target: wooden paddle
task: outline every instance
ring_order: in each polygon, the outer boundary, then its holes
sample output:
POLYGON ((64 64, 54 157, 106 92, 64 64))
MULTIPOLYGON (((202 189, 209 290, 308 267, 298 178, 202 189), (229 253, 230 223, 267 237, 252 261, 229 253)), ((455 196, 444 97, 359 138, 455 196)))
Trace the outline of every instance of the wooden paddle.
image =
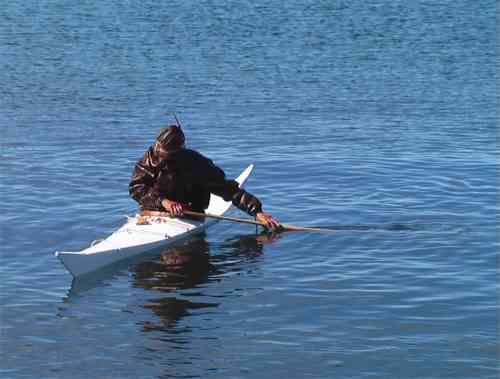
MULTIPOLYGON (((212 218, 215 219, 235 222, 256 225, 266 227, 266 224, 255 220, 245 219, 233 217, 216 215, 208 213, 203 213, 185 210, 183 214, 187 216, 202 217, 212 218)), ((333 230, 320 228, 308 227, 297 226, 288 224, 281 224, 282 228, 282 231, 298 231, 317 232, 330 233, 334 232, 333 230)), ((140 213, 143 216, 168 217, 172 217, 169 212, 151 211, 144 211, 140 213)))

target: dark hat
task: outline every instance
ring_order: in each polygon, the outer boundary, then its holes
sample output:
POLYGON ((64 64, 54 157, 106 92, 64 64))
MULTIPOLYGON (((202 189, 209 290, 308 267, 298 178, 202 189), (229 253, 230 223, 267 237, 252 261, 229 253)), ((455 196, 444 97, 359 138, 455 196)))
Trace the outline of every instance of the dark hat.
POLYGON ((167 127, 163 128, 157 137, 154 145, 154 149, 156 153, 162 154, 166 154, 174 152, 183 148, 185 141, 185 137, 183 132, 181 128, 177 125, 170 125, 167 127))

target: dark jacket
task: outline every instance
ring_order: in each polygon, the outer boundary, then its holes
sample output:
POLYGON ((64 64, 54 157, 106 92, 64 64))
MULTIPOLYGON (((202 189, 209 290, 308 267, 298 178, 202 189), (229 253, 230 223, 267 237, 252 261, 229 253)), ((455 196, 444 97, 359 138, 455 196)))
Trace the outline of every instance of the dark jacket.
POLYGON ((166 159, 160 160, 154 152, 151 146, 136 165, 129 186, 129 193, 139 204, 142 210, 164 210, 161 204, 162 199, 167 199, 187 204, 192 211, 202 212, 208 207, 211 193, 220 196, 226 201, 231 201, 238 208, 253 216, 262 210, 261 202, 254 196, 239 187, 236 181, 226 179, 225 173, 210 160, 197 152, 189 149, 183 149, 172 154, 166 159))

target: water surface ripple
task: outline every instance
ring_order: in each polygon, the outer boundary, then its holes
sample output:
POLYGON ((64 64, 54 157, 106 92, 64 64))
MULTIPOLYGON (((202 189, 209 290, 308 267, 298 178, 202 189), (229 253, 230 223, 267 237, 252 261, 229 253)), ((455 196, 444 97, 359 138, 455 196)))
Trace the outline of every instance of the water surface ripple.
POLYGON ((498 262, 498 122, 496 6, 495 1, 387 2, 283 2, 128 2, 91 0, 83 2, 6 2, 0 11, 0 83, 0 223, 0 378, 275 378, 497 378, 499 373, 498 262), (57 250, 79 250, 116 229, 137 207, 127 194, 132 167, 173 111, 184 121, 189 146, 201 150, 234 177, 251 162, 257 166, 247 188, 262 199, 266 209, 287 223, 333 228, 333 234, 287 233, 273 240, 247 226, 220 223, 201 237, 165 253, 196 254, 194 265, 180 270, 168 269, 157 253, 105 270, 89 280, 74 281, 52 254, 57 250))

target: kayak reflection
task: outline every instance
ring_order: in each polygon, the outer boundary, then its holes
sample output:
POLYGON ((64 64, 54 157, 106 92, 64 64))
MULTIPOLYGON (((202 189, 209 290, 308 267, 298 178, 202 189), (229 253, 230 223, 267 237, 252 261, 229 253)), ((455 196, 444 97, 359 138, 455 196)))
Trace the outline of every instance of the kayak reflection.
POLYGON ((149 321, 143 321, 143 332, 159 330, 168 331, 182 318, 190 315, 195 309, 199 315, 199 310, 219 307, 219 302, 194 302, 182 295, 182 290, 191 289, 203 286, 210 281, 219 281, 228 272, 245 270, 244 266, 257 259, 263 252, 263 245, 274 241, 278 237, 266 234, 259 235, 245 235, 232 238, 219 245, 217 249, 220 253, 210 257, 210 246, 204 236, 194 239, 179 247, 170 248, 162 253, 159 260, 152 262, 141 262, 132 269, 133 286, 150 290, 173 293, 169 296, 149 299, 142 307, 151 311, 160 318, 160 323, 149 321))

